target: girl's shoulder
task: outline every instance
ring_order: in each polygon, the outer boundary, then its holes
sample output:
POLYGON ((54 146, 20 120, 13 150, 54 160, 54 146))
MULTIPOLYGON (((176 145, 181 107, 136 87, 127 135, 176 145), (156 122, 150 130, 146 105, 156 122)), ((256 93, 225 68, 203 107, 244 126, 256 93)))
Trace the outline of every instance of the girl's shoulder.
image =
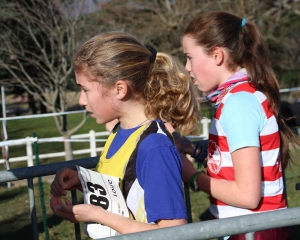
POLYGON ((227 100, 229 97, 234 98, 231 96, 236 96, 234 97, 239 99, 237 100, 243 101, 247 101, 250 99, 255 99, 259 101, 261 103, 265 101, 267 101, 267 99, 266 95, 262 92, 253 87, 250 83, 246 82, 241 82, 243 83, 239 83, 231 89, 225 97, 224 96, 224 101, 228 101, 227 100))
POLYGON ((256 96, 255 95, 248 92, 238 92, 233 94, 232 94, 227 98, 223 108, 222 110, 222 114, 227 113, 232 116, 232 114, 243 114, 244 116, 255 113, 259 113, 260 115, 264 115, 264 112, 261 103, 260 99, 256 96))
POLYGON ((149 149, 150 148, 164 147, 171 146, 175 146, 173 142, 166 134, 159 132, 155 133, 152 133, 150 134, 144 139, 143 140, 140 145, 141 145, 141 147, 145 146, 149 149))

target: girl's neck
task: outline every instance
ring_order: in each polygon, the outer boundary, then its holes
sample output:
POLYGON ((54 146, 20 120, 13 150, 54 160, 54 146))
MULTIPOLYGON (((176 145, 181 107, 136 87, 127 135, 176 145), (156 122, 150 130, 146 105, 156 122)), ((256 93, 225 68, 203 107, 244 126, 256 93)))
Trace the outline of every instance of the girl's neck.
POLYGON ((120 120, 120 124, 121 128, 126 129, 136 128, 141 126, 153 120, 154 119, 148 118, 144 117, 146 118, 144 119, 138 123, 137 122, 137 121, 132 122, 130 123, 126 123, 128 124, 122 123, 120 120))
POLYGON ((145 106, 142 102, 138 101, 129 101, 125 103, 123 101, 122 105, 122 109, 121 107, 118 112, 123 113, 120 117, 119 115, 120 126, 124 129, 128 129, 137 127, 149 122, 150 121, 156 119, 148 115, 147 117, 145 114, 145 106))
POLYGON ((231 70, 230 72, 230 70, 226 68, 221 77, 222 80, 220 82, 218 86, 219 87, 227 81, 234 73, 238 72, 241 68, 242 67, 236 67, 236 68, 231 70))
POLYGON ((126 129, 136 128, 142 126, 147 123, 151 122, 152 120, 153 119, 148 119, 148 118, 144 120, 139 124, 135 125, 131 124, 124 127, 121 122, 120 126, 121 124, 121 128, 126 129))

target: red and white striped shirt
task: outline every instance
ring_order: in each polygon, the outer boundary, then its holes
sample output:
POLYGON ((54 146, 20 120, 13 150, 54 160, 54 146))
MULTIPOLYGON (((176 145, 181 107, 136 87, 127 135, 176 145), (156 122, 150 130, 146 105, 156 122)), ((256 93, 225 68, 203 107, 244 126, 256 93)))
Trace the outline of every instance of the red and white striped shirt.
POLYGON ((280 136, 277 122, 272 110, 268 105, 267 97, 261 92, 256 90, 250 86, 248 82, 244 82, 237 85, 225 95, 216 111, 210 128, 208 152, 208 164, 207 171, 208 175, 214 178, 227 181, 234 181, 235 179, 233 165, 231 156, 226 136, 219 121, 222 113, 222 109, 228 97, 237 92, 245 91, 254 95, 260 103, 266 116, 267 122, 263 129, 261 130, 259 138, 260 142, 261 159, 262 181, 261 187, 262 195, 261 201, 256 209, 246 209, 230 206, 218 200, 211 197, 210 202, 210 212, 217 218, 223 218, 243 215, 286 208, 286 200, 284 194, 283 178, 280 157, 279 159, 280 141, 280 136))

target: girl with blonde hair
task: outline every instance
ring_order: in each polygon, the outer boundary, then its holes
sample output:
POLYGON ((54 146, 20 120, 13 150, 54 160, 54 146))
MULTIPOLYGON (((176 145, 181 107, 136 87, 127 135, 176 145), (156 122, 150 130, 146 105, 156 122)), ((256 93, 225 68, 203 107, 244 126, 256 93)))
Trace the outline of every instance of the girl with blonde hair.
POLYGON ((169 122, 184 134, 194 134, 198 132, 199 109, 194 86, 183 66, 173 57, 146 47, 141 41, 129 34, 121 32, 108 32, 93 37, 80 46, 74 55, 73 62, 77 83, 81 90, 79 102, 88 111, 98 124, 108 123, 115 119, 119 122, 113 129, 102 151, 96 170, 101 173, 115 176, 121 179, 122 190, 128 207, 133 216, 133 219, 120 216, 90 204, 83 204, 72 206, 68 199, 64 205, 60 198, 66 195, 66 190, 81 189, 81 184, 76 171, 65 168, 57 172, 56 176, 51 186, 51 207, 54 213, 73 222, 79 221, 100 223, 114 229, 121 234, 130 233, 178 225, 186 223, 187 216, 182 186, 182 171, 180 155, 173 143, 173 139, 164 126, 164 122, 169 122))

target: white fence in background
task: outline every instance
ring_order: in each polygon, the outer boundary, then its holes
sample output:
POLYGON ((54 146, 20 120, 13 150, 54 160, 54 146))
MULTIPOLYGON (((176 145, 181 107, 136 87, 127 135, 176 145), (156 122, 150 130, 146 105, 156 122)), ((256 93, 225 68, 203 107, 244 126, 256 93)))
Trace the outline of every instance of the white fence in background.
MULTIPOLYGON (((72 142, 89 142, 91 147, 87 149, 75 150, 73 151, 73 155, 87 154, 89 153, 91 157, 97 156, 97 152, 101 152, 103 149, 103 147, 96 147, 96 142, 106 142, 108 138, 96 139, 96 137, 107 137, 111 133, 107 131, 99 132, 95 132, 94 130, 90 130, 88 134, 84 134, 72 135, 70 139, 64 139, 63 137, 41 138, 28 137, 21 139, 13 140, 9 140, 0 142, 0 147, 4 148, 7 146, 26 145, 26 156, 24 156, 9 158, 10 163, 14 162, 27 161, 27 166, 33 166, 34 153, 33 152, 32 145, 36 140, 38 143, 61 142, 69 141, 72 142)), ((188 138, 192 140, 195 139, 208 139, 209 131, 209 124, 211 120, 204 117, 201 121, 202 129, 202 134, 198 136, 188 136, 188 138)), ((64 157, 66 152, 54 152, 56 153, 39 154, 40 159, 60 157, 64 157)), ((0 159, 0 163, 5 163, 5 159, 0 159)))
MULTIPOLYGON (((97 152, 102 151, 103 147, 96 148, 96 142, 106 142, 107 138, 103 139, 96 139, 96 137, 104 136, 108 136, 109 132, 106 131, 102 132, 95 132, 94 130, 90 130, 88 134, 84 134, 72 135, 70 139, 64 139, 63 137, 43 138, 39 138, 27 137, 22 139, 5 141, 0 143, 1 147, 7 146, 26 145, 26 156, 24 156, 9 158, 10 163, 14 162, 27 161, 27 166, 33 166, 34 153, 33 152, 32 145, 36 140, 40 143, 59 142, 63 142, 67 141, 74 142, 89 142, 91 147, 87 149, 75 150, 73 151, 73 155, 87 154, 89 153, 91 157, 97 156, 97 152)), ((40 159, 60 157, 64 157, 66 152, 54 152, 56 153, 39 154, 40 159)), ((4 163, 6 161, 1 158, 0 163, 4 163)))

